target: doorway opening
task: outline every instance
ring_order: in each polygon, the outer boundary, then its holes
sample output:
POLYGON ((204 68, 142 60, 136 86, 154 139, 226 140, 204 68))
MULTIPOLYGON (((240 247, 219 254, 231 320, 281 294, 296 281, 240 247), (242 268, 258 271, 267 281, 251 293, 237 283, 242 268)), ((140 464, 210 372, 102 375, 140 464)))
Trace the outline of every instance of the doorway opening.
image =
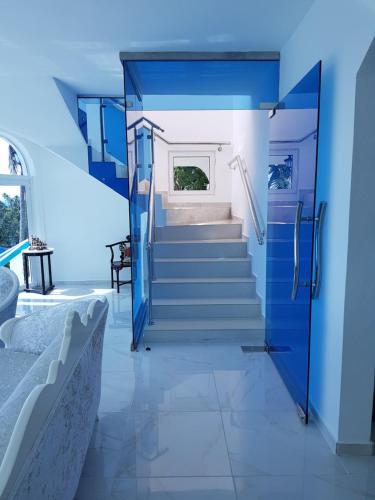
POLYGON ((124 67, 129 191, 133 265, 133 350, 142 338, 149 344, 156 341, 196 340, 210 342, 234 341, 255 347, 266 346, 306 422, 308 417, 309 360, 311 301, 318 288, 315 284, 320 270, 313 265, 313 246, 320 247, 314 235, 325 212, 315 216, 315 185, 318 133, 320 76, 320 63, 280 102, 278 96, 278 56, 274 54, 240 54, 232 59, 222 55, 193 54, 121 54, 124 67))

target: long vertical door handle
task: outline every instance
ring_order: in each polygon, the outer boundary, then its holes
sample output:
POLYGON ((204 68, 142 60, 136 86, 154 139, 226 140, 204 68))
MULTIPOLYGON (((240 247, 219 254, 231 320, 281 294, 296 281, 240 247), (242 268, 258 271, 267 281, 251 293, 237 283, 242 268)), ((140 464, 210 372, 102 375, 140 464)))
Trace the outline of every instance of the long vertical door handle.
POLYGON ((302 218, 303 202, 299 201, 297 204, 296 215, 295 213, 294 234, 294 259, 293 282, 293 286, 292 288, 291 299, 294 300, 296 299, 299 283, 300 259, 299 245, 300 227, 301 222, 302 218))
POLYGON ((313 285, 313 293, 312 297, 315 299, 318 298, 320 289, 321 281, 322 265, 321 267, 322 259, 322 232, 323 224, 327 203, 325 202, 320 202, 318 214, 315 220, 316 224, 315 239, 315 279, 313 285))

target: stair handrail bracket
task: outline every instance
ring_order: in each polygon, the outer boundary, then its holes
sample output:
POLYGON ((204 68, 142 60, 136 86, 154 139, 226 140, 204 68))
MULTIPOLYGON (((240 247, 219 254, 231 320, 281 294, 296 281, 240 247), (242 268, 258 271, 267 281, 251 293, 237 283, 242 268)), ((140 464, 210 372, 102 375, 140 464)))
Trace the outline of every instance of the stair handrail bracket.
POLYGON ((240 155, 236 155, 228 164, 229 168, 234 170, 238 167, 240 174, 245 193, 249 208, 252 221, 259 245, 263 245, 265 241, 265 237, 266 233, 262 217, 257 211, 257 206, 255 200, 255 195, 252 190, 248 179, 246 174, 247 170, 244 165, 244 163, 240 155))

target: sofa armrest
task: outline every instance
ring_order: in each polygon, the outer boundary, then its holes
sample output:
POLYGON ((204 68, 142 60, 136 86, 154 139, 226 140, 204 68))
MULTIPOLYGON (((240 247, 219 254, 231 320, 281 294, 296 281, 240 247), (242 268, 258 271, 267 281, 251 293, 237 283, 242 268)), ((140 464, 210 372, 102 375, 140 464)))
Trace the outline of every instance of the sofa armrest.
POLYGON ((101 373, 101 363, 104 331, 108 309, 108 301, 104 298, 94 297, 82 316, 73 310, 67 314, 59 356, 49 364, 47 380, 34 386, 24 403, 12 431, 2 463, 0 459, 0 498, 31 500, 46 498, 55 498, 61 500, 71 500, 75 496, 100 401, 101 373), (51 463, 55 472, 51 475, 51 463))
POLYGON ((84 314, 87 310, 88 304, 95 299, 101 298, 89 296, 81 299, 71 301, 47 308, 29 315, 9 320, 0 327, 0 338, 5 344, 6 348, 19 351, 40 355, 46 348, 57 336, 61 336, 64 329, 67 315, 69 311, 76 311, 80 314, 84 314))
POLYGON ((12 318, 3 323, 0 327, 0 339, 5 345, 5 347, 11 349, 11 340, 13 331, 16 323, 17 323, 20 318, 12 318))

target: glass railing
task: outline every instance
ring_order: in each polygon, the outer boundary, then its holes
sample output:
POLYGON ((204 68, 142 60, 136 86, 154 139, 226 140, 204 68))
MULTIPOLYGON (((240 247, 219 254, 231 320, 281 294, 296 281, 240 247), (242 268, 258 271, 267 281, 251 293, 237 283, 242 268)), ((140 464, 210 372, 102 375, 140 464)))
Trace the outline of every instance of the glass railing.
POLYGON ((133 168, 129 169, 134 173, 131 180, 130 207, 130 212, 132 232, 132 269, 133 291, 133 334, 137 343, 142 331, 146 315, 150 315, 151 307, 150 300, 152 273, 150 269, 149 249, 148 246, 150 198, 150 190, 152 179, 152 153, 151 134, 145 127, 141 126, 140 128, 134 127, 133 133, 135 160, 133 168))
POLYGON ((78 108, 79 126, 83 136, 90 149, 90 160, 94 162, 114 162, 116 165, 116 177, 127 177, 127 165, 126 150, 125 111, 124 99, 115 97, 78 97, 78 108))

